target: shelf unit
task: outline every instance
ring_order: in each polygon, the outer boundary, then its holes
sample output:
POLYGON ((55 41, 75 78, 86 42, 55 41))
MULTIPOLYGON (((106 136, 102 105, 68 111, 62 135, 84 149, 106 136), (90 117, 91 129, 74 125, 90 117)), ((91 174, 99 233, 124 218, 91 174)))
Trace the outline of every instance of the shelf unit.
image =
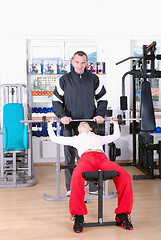
MULTIPOLYGON (((62 74, 29 74, 28 77, 28 85, 31 90, 32 96, 32 118, 33 120, 40 119, 44 116, 45 116, 49 119, 51 117, 55 116, 53 112, 51 111, 52 107, 52 95, 50 95, 46 93, 49 92, 53 91, 55 86, 56 82, 62 74), (33 92, 38 92, 41 94, 45 92, 46 94, 46 95, 33 95, 33 92), (37 113, 33 112, 34 109, 39 110, 40 107, 41 111, 37 113), (46 111, 42 113, 43 109, 45 109, 46 111), (50 111, 51 112, 47 111, 49 108, 50 111), (38 85, 35 85, 35 81, 36 83, 38 85)), ((56 162, 57 151, 56 144, 50 141, 49 137, 47 136, 43 136, 38 137, 34 136, 32 137, 33 147, 33 156, 34 162, 56 162)), ((32 130, 36 132, 37 131, 41 133, 43 129, 42 130, 42 126, 37 125, 32 127, 32 130)), ((64 161, 64 158, 63 147, 61 147, 60 150, 61 161, 64 161)))

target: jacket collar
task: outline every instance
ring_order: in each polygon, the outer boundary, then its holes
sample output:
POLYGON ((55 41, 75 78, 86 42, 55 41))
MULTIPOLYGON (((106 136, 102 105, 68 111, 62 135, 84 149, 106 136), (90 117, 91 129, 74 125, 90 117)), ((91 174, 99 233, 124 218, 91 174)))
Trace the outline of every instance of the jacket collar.
POLYGON ((72 73, 75 77, 80 78, 84 78, 82 77, 86 76, 86 73, 87 75, 86 69, 83 74, 79 74, 74 71, 74 67, 72 70, 72 73))

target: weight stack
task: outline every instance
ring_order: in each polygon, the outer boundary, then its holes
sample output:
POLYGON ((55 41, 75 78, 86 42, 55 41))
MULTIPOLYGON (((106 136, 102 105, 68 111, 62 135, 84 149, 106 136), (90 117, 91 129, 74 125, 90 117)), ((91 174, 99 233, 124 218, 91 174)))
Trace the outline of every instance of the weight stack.
POLYGON ((147 132, 142 132, 138 134, 138 155, 139 159, 138 163, 140 167, 141 167, 148 171, 151 171, 153 166, 152 167, 153 161, 153 150, 147 150, 146 146, 149 144, 153 144, 154 140, 154 139, 153 135, 151 135, 147 132))

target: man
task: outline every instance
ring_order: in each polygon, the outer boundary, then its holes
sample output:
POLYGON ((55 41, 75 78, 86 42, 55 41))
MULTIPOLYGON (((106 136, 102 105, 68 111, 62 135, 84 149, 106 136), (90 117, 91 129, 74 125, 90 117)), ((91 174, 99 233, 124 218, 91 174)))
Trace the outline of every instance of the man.
MULTIPOLYGON (((93 119, 93 121, 99 124, 103 123, 107 108, 107 97, 105 88, 99 80, 98 76, 89 72, 86 72, 86 67, 88 64, 88 58, 86 54, 82 51, 77 51, 74 55, 72 59, 73 70, 69 73, 62 76, 57 84, 53 93, 53 110, 56 116, 60 118, 61 123, 64 124, 63 135, 66 136, 72 136, 77 133, 78 122, 70 122, 74 119, 93 119)), ((64 146, 65 164, 67 166, 75 166, 75 159, 77 156, 76 150, 70 146, 64 146)), ((67 192, 67 196, 70 196, 70 185, 73 169, 65 169, 65 175, 67 192)), ((89 186, 89 192, 92 194, 97 191, 96 187, 90 183, 89 186)))
POLYGON ((124 168, 114 162, 111 162, 103 152, 103 145, 114 141, 120 137, 120 132, 118 122, 116 119, 111 119, 111 121, 114 125, 114 133, 111 135, 102 136, 94 134, 90 125, 90 123, 85 122, 81 122, 78 127, 79 136, 65 137, 61 136, 57 137, 53 131, 52 127, 53 119, 48 124, 48 129, 49 135, 51 140, 59 144, 67 145, 75 147, 78 151, 80 158, 78 164, 73 172, 71 184, 71 192, 69 204, 69 208, 71 216, 73 216, 75 221, 73 229, 77 234, 83 231, 84 216, 87 214, 87 209, 86 205, 84 201, 85 194, 84 185, 85 180, 82 175, 86 171, 96 171, 100 170, 105 171, 111 171, 115 170, 119 173, 117 177, 113 179, 117 190, 118 198, 118 206, 115 210, 116 215, 115 219, 124 229, 131 230, 133 229, 133 225, 129 219, 129 214, 131 213, 133 204, 133 193, 131 181, 131 176, 126 172, 124 168))

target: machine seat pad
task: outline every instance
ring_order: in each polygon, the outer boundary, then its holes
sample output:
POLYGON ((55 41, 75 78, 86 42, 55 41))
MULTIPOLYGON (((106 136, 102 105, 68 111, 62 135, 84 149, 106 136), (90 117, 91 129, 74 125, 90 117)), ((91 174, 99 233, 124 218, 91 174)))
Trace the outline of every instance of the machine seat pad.
MULTIPOLYGON (((86 171, 81 175, 88 181, 98 181, 99 177, 99 171, 86 171)), ((117 173, 114 169, 114 171, 102 171, 103 173, 103 179, 104 181, 110 179, 111 179, 118 176, 118 171, 117 173)))

